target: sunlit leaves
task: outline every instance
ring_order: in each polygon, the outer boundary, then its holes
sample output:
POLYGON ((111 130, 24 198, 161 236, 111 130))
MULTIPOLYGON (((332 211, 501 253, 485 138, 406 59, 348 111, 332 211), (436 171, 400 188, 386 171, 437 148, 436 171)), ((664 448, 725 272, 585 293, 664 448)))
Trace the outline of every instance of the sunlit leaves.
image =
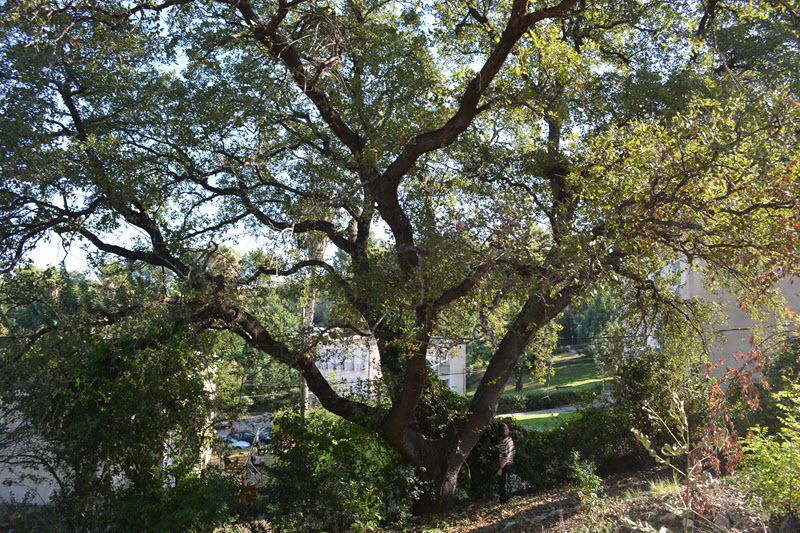
MULTIPOLYGON (((155 4, 16 2, 3 4, 0 142, 2 268, 9 268, 48 231, 91 243, 106 254, 157 267, 162 295, 119 289, 120 300, 144 293, 147 302, 185 305, 198 328, 228 328, 293 368, 303 355, 294 324, 268 294, 279 284, 299 291, 312 268, 333 307, 327 325, 342 334, 371 332, 380 340, 384 366, 400 376, 408 356, 436 335, 462 334, 479 323, 499 350, 484 389, 496 393, 529 342, 566 306, 606 280, 668 301, 676 282, 665 270, 680 258, 724 272, 741 287, 761 290, 777 267, 795 271, 800 220, 797 161, 798 134, 797 33, 789 11, 777 4, 722 0, 708 13, 704 4, 614 0, 586 4, 497 1, 397 2, 381 0, 223 3, 193 1, 155 4), (309 262, 304 246, 323 237, 332 244, 319 261, 309 262)), ((420 387, 410 386, 404 406, 409 422, 420 387)), ((329 407, 364 412, 328 391, 329 407)), ((307 358, 306 377, 320 378, 307 358)))
POLYGON ((753 494, 762 498, 765 503, 780 512, 796 514, 800 506, 797 487, 799 473, 798 468, 800 456, 800 422, 797 417, 798 408, 800 404, 798 385, 794 384, 789 391, 778 393, 779 401, 781 427, 775 435, 768 434, 763 428, 752 428, 744 447, 746 452, 745 461, 749 469, 745 474, 749 476, 750 487, 753 494))
MULTIPOLYGON (((777 252, 772 246, 776 232, 794 231, 784 223, 797 217, 795 202, 797 187, 795 155, 785 149, 797 142, 792 124, 797 120, 794 108, 778 102, 766 109, 758 121, 750 119, 746 103, 734 101, 723 109, 717 109, 715 102, 701 101, 693 104, 683 113, 672 120, 656 124, 642 123, 628 130, 616 130, 601 144, 595 144, 586 157, 597 164, 583 179, 593 180, 592 191, 584 197, 596 214, 615 213, 609 237, 623 234, 640 238, 649 233, 661 247, 658 255, 702 256, 724 267, 731 250, 738 250, 752 260, 756 250, 763 246, 763 253, 777 252)), ((624 246, 622 241, 610 241, 611 246, 624 246)))

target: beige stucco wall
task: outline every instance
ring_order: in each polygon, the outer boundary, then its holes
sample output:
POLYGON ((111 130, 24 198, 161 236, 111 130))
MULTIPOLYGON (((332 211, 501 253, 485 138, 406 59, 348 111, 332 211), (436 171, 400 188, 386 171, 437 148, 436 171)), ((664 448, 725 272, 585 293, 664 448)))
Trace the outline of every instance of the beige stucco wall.
POLYGON ((441 349, 433 348, 429 351, 428 356, 429 361, 437 371, 440 380, 447 384, 450 389, 461 395, 466 395, 466 344, 462 343, 457 345, 444 347, 441 349))
MULTIPOLYGON (((735 297, 725 290, 712 294, 704 287, 702 275, 697 269, 685 269, 682 275, 680 291, 681 296, 685 298, 699 297, 721 305, 727 318, 727 323, 717 323, 712 326, 719 334, 720 339, 711 345, 711 362, 716 365, 715 376, 723 375, 729 367, 737 368, 742 364, 734 359, 737 354, 745 354, 753 350, 751 334, 756 333, 770 344, 780 343, 789 335, 796 334, 797 326, 770 312, 766 313, 764 319, 755 319, 749 311, 741 308, 735 297)), ((782 279, 777 286, 786 302, 786 306, 795 313, 800 313, 800 282, 792 283, 791 279, 782 279)))

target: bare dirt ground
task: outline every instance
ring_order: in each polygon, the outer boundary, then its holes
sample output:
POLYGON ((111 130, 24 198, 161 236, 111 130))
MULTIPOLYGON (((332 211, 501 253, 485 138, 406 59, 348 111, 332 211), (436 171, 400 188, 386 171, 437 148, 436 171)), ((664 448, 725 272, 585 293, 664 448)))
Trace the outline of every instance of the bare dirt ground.
MULTIPOLYGON (((617 532, 624 533, 636 531, 622 521, 626 518, 651 525, 654 531, 684 532, 684 521, 671 510, 678 502, 676 495, 650 492, 651 480, 671 478, 665 470, 652 469, 622 473, 604 479, 605 501, 598 512, 591 514, 584 513, 574 485, 569 484, 538 493, 513 497, 509 504, 502 506, 495 499, 466 505, 447 515, 427 517, 403 528, 404 533, 486 533, 505 532, 516 533, 617 532)), ((710 508, 703 516, 695 516, 686 524, 686 531, 697 532, 723 531, 741 533, 778 533, 780 520, 765 521, 734 487, 724 481, 715 480, 708 483, 703 489, 710 508)))

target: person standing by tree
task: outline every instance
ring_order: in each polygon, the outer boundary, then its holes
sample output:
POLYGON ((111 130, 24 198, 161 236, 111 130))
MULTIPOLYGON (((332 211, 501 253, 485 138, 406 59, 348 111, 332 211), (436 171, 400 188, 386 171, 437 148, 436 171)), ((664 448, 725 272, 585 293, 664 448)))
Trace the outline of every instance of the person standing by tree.
POLYGON ((510 430, 506 423, 501 423, 499 427, 499 434, 500 438, 499 449, 499 455, 500 463, 498 471, 498 489, 501 503, 507 503, 509 499, 509 488, 508 484, 510 473, 513 463, 515 452, 514 443, 510 436, 510 430))

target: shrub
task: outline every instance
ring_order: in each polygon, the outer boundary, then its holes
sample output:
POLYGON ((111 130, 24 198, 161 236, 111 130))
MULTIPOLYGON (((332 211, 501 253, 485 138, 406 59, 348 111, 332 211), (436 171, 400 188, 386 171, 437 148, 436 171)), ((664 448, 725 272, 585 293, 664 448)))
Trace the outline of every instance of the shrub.
POLYGON ((551 392, 548 396, 540 392, 521 395, 516 395, 502 396, 498 404, 497 414, 503 414, 541 410, 569 405, 573 404, 580 399, 580 395, 572 391, 562 391, 551 392))
POLYGON ((585 459, 594 463, 601 472, 606 473, 617 471, 633 462, 641 462, 646 455, 630 433, 630 419, 627 413, 613 406, 587 406, 581 412, 581 416, 569 419, 549 432, 549 445, 553 453, 551 459, 554 478, 567 479, 570 475, 571 454, 576 451, 585 459))
POLYGON ((498 403, 497 414, 506 414, 526 411, 525 404, 525 397, 522 395, 514 395, 512 396, 502 396, 498 403))
POLYGON ((496 488, 496 476, 498 460, 497 427, 501 421, 508 424, 515 444, 516 454, 513 472, 530 485, 531 490, 540 490, 568 480, 572 477, 573 451, 595 464, 602 471, 613 471, 632 458, 637 460, 645 456, 631 434, 627 417, 612 408, 589 407, 582 412, 582 416, 568 421, 547 432, 529 430, 512 418, 503 418, 494 420, 471 453, 459 476, 459 486, 471 498, 476 499, 493 494, 496 488))
POLYGON ((476 499, 494 494, 497 486, 498 448, 498 429, 501 422, 506 423, 509 427, 516 451, 513 472, 534 489, 546 488, 551 485, 552 481, 547 474, 549 456, 547 438, 545 433, 529 430, 512 418, 494 419, 469 456, 459 475, 459 487, 469 498, 476 499))
POLYGON ((780 416, 781 426, 777 435, 770 435, 759 427, 753 428, 751 433, 745 441, 744 449, 746 453, 745 464, 750 475, 752 491, 761 497, 764 504, 770 509, 782 514, 800 515, 800 419, 797 414, 800 410, 800 385, 795 385, 777 394, 779 401, 778 406, 784 415, 780 416))
POLYGON ((428 378, 422 395, 418 402, 414 417, 415 423, 424 433, 436 437, 442 437, 453 432, 458 422, 469 407, 469 400, 448 388, 438 377, 433 369, 428 368, 428 378))
POLYGON ((626 359, 620 367, 619 378, 614 385, 615 409, 628 418, 629 427, 633 427, 650 437, 656 449, 670 440, 669 432, 662 426, 655 423, 642 407, 646 402, 661 418, 666 418, 671 408, 672 391, 679 391, 680 401, 684 404, 691 434, 700 432, 708 420, 708 378, 687 371, 686 362, 679 356, 660 350, 647 350, 637 356, 626 359))
POLYGON ((573 451, 571 457, 570 469, 573 477, 577 483, 577 493, 581 503, 582 511, 587 514, 591 514, 605 503, 605 498, 602 479, 597 475, 595 466, 591 461, 581 460, 579 452, 573 451))
POLYGON ((287 413, 273 417, 272 450, 275 456, 275 463, 267 468, 266 483, 262 490, 266 496, 265 512, 273 528, 278 531, 316 531, 341 532, 353 528, 367 530, 376 524, 402 520, 408 516, 411 502, 416 495, 414 489, 417 485, 412 469, 404 464, 397 453, 383 444, 376 436, 322 409, 310 412, 304 424, 296 413, 287 413))
POLYGON ((800 383, 800 339, 794 338, 765 361, 763 369, 763 375, 768 385, 760 381, 755 374, 751 395, 757 395, 759 409, 754 410, 748 407, 748 402, 740 387, 728 387, 731 403, 737 408, 736 427, 740 434, 745 434, 749 428, 757 426, 762 428, 767 434, 777 434, 781 426, 780 418, 781 410, 778 405, 779 392, 791 389, 792 384, 800 383), (765 395, 765 391, 772 392, 765 395))
MULTIPOLYGON (((190 533, 212 532, 219 527, 227 525, 235 519, 239 508, 240 485, 235 478, 210 468, 197 475, 184 477, 172 486, 166 485, 148 495, 134 493, 124 494, 112 502, 111 531, 180 531, 190 533)), ((100 530, 110 530, 103 526, 100 530)))

